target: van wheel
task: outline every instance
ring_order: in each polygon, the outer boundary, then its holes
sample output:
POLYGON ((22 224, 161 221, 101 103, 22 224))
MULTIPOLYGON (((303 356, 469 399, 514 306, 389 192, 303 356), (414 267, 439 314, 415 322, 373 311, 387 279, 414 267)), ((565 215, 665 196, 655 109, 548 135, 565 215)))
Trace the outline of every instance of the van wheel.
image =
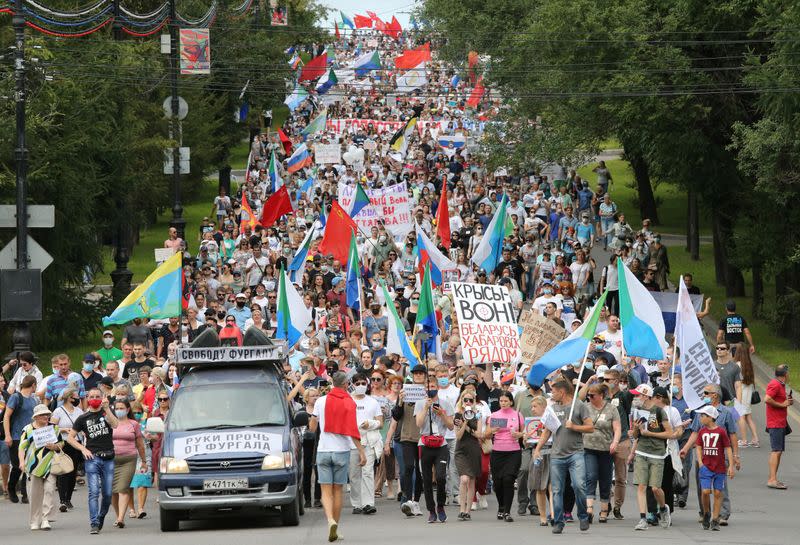
POLYGON ((305 499, 304 495, 302 492, 302 488, 299 492, 300 496, 299 503, 299 515, 301 516, 305 515, 305 509, 304 505, 305 499))
POLYGON ((295 526, 299 525, 300 519, 300 513, 302 492, 299 489, 295 499, 291 503, 281 506, 281 518, 283 526, 295 526))
POLYGON ((175 511, 166 510, 162 508, 159 509, 160 515, 160 530, 163 532, 174 532, 179 530, 179 513, 175 511))

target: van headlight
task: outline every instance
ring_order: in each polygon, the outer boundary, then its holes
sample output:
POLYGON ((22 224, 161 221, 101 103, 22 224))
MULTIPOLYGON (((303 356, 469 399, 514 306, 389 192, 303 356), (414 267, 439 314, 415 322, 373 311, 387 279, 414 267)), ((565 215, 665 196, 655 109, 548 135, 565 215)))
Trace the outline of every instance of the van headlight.
POLYGON ((189 467, 186 460, 182 460, 171 457, 162 457, 160 461, 159 468, 160 473, 167 474, 178 474, 189 473, 189 467))
POLYGON ((289 468, 293 466, 293 457, 292 452, 288 451, 279 454, 270 454, 265 456, 262 462, 261 470, 267 470, 289 468))

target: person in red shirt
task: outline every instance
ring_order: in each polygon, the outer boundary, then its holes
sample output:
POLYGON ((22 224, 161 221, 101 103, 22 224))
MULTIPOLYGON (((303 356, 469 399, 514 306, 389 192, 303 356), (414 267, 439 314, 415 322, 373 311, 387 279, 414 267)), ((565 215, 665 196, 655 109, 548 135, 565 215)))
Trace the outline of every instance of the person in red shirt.
POLYGON ((793 404, 792 393, 790 389, 787 395, 786 384, 788 380, 789 366, 783 363, 775 368, 775 378, 768 383, 765 394, 766 416, 766 425, 770 438, 771 452, 769 460, 769 476, 767 484, 769 488, 784 490, 788 487, 777 479, 777 474, 783 452, 785 448, 785 437, 791 430, 788 425, 788 407, 793 404))
POLYGON ((699 470, 699 480, 702 491, 703 529, 720 530, 720 514, 723 498, 723 490, 725 486, 726 473, 732 480, 734 476, 732 451, 730 439, 724 428, 716 424, 716 419, 719 414, 717 409, 709 404, 697 410, 702 426, 698 433, 696 447, 697 458, 701 463, 699 470), (713 515, 711 515, 711 498, 712 491, 714 496, 713 515))

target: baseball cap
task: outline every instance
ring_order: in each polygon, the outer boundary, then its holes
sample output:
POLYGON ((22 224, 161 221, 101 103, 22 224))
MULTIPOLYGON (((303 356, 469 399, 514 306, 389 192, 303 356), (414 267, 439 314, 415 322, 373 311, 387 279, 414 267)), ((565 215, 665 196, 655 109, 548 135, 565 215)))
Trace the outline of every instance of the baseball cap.
POLYGON ((84 355, 83 360, 85 362, 94 362, 96 361, 94 355, 90 353, 88 353, 84 355))
POLYGON ((247 298, 246 294, 240 292, 234 297, 237 299, 242 299, 246 300, 247 298))
POLYGON ((112 336, 114 335, 112 331, 110 330, 104 330, 102 334, 103 337, 108 336, 112 336))
POLYGON ((697 414, 704 414, 716 420, 720 412, 714 407, 710 405, 706 405, 696 410, 697 414))
POLYGON ((652 386, 648 384, 640 384, 636 389, 630 390, 630 393, 634 395, 644 395, 650 397, 654 396, 654 391, 652 386))
POLYGON ((114 384, 113 379, 109 376, 103 376, 99 382, 99 383, 108 386, 113 386, 114 384))
POLYGON ((609 367, 605 365, 599 365, 596 370, 596 374, 598 378, 604 378, 605 372, 609 371, 609 367))
POLYGON ((659 386, 653 389, 653 395, 656 397, 669 398, 669 393, 666 388, 659 386))
POLYGON ((427 368, 423 365, 418 363, 411 369, 411 373, 427 373, 427 368))

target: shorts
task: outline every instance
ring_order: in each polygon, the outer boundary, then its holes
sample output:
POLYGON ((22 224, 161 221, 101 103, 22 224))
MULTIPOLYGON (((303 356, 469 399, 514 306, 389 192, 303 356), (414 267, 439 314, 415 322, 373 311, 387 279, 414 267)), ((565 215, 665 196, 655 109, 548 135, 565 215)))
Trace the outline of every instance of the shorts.
POLYGON ((650 487, 661 488, 664 468, 664 459, 652 458, 636 454, 634 462, 634 484, 642 484, 650 487))
POLYGON ((771 451, 774 452, 783 452, 785 449, 785 442, 786 428, 766 428, 769 434, 771 451))
POLYGON ((716 473, 704 466, 701 466, 698 471, 700 486, 701 490, 715 490, 720 491, 724 490, 726 479, 726 473, 716 473))
POLYGON ((318 452, 316 456, 316 468, 319 484, 330 484, 343 485, 347 484, 348 479, 350 456, 350 450, 343 452, 318 452))
POLYGON ((0 466, 4 465, 8 465, 11 463, 10 458, 10 451, 8 446, 4 440, 0 440, 0 466))

